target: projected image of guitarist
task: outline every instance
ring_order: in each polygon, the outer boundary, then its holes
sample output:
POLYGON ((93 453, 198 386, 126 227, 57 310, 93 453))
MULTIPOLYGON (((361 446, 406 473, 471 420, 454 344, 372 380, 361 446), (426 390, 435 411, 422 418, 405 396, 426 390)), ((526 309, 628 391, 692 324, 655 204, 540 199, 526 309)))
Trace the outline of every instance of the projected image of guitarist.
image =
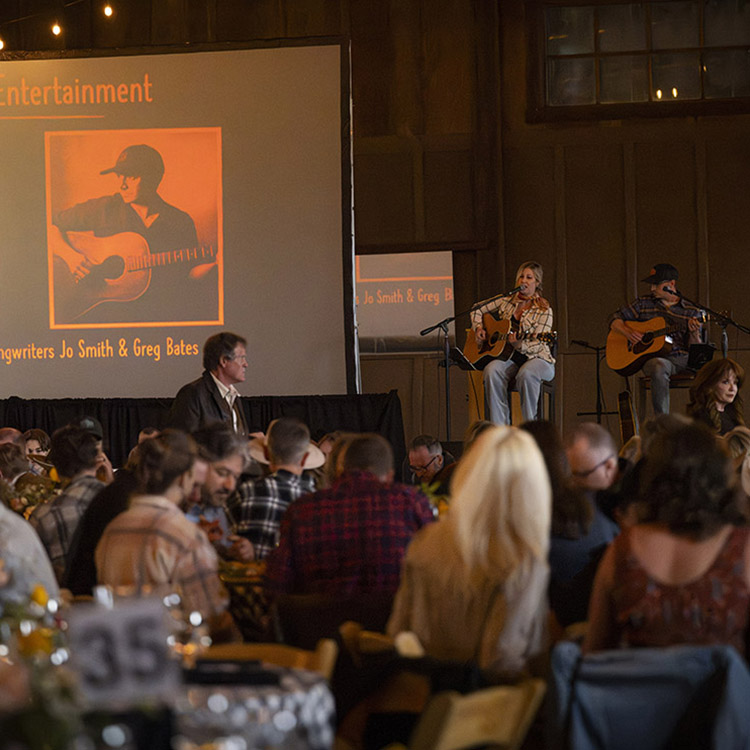
POLYGON ((552 331, 553 315, 549 302, 541 296, 543 275, 542 265, 533 261, 526 261, 517 270, 516 289, 508 296, 500 297, 478 307, 471 313, 472 330, 463 354, 479 368, 487 361, 483 374, 485 401, 485 417, 496 424, 510 424, 510 412, 508 398, 508 384, 514 376, 520 393, 523 419, 527 421, 535 419, 542 380, 553 380, 555 360, 551 353, 550 342, 555 338, 552 331))
POLYGON ((638 298, 613 314, 610 325, 610 333, 607 340, 607 364, 622 375, 629 375, 642 369, 651 379, 651 395, 655 415, 669 412, 669 379, 671 375, 686 371, 689 345, 703 342, 703 311, 685 302, 675 293, 679 270, 669 263, 659 263, 654 266, 643 282, 650 284, 650 294, 638 298))
POLYGON ((187 213, 166 202, 157 192, 165 171, 162 155, 151 146, 140 144, 127 147, 119 155, 114 165, 99 172, 117 179, 117 192, 77 204, 54 215, 49 230, 50 249, 53 255, 55 323, 124 323, 131 322, 209 320, 217 316, 218 299, 215 249, 200 247, 194 221, 187 213))

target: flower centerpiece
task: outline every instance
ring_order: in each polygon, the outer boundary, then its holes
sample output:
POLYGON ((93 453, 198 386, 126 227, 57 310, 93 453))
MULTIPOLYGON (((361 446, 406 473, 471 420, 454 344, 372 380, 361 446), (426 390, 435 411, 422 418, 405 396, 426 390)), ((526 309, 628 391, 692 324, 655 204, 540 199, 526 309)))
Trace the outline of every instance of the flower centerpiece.
POLYGON ((65 644, 64 625, 59 616, 57 601, 49 598, 44 588, 32 580, 20 563, 0 557, 0 737, 19 747, 65 750, 80 730, 80 713, 72 678, 64 666, 68 656, 65 644))

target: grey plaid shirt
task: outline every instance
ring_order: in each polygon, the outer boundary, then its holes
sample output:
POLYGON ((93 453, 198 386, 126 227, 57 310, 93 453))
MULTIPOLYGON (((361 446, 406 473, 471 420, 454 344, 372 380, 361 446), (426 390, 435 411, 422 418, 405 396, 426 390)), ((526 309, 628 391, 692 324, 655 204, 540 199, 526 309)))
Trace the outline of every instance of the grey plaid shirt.
POLYGON ((36 530, 50 558, 57 580, 61 583, 67 564, 70 545, 79 522, 88 505, 105 485, 95 477, 86 475, 74 480, 62 493, 48 502, 38 506, 28 520, 36 530))

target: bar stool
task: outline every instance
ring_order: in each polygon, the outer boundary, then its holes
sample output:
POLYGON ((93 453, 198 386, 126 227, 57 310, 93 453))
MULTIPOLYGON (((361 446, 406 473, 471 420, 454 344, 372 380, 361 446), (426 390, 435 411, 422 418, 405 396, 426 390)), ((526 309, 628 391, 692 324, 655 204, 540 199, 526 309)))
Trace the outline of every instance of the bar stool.
MULTIPOLYGON (((651 388, 651 377, 642 375, 637 378, 638 419, 641 423, 645 420, 647 405, 647 393, 651 388)), ((670 376, 669 387, 670 391, 674 389, 689 389, 692 385, 695 379, 695 372, 683 372, 670 376)))
MULTIPOLYGON (((483 373, 479 371, 471 371, 467 372, 469 379, 469 417, 471 422, 481 419, 486 419, 484 407, 484 396, 483 373)), ((547 381, 543 380, 541 384, 539 399, 537 403, 536 418, 555 422, 555 384, 554 380, 547 381)), ((520 395, 514 379, 510 383, 508 387, 511 424, 518 425, 524 421, 521 410, 520 395)))

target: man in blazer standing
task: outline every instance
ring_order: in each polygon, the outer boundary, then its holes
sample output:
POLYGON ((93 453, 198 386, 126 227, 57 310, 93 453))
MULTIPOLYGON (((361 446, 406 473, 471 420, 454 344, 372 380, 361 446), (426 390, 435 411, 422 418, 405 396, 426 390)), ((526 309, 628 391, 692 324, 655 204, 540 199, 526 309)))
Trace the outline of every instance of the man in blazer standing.
POLYGON ((240 397, 235 385, 244 381, 247 367, 246 349, 247 341, 239 335, 225 331, 209 337, 204 344, 203 353, 204 371, 200 378, 187 384, 180 389, 173 402, 168 420, 168 426, 192 432, 215 422, 223 422, 241 436, 248 437, 248 428, 240 401, 240 397))

